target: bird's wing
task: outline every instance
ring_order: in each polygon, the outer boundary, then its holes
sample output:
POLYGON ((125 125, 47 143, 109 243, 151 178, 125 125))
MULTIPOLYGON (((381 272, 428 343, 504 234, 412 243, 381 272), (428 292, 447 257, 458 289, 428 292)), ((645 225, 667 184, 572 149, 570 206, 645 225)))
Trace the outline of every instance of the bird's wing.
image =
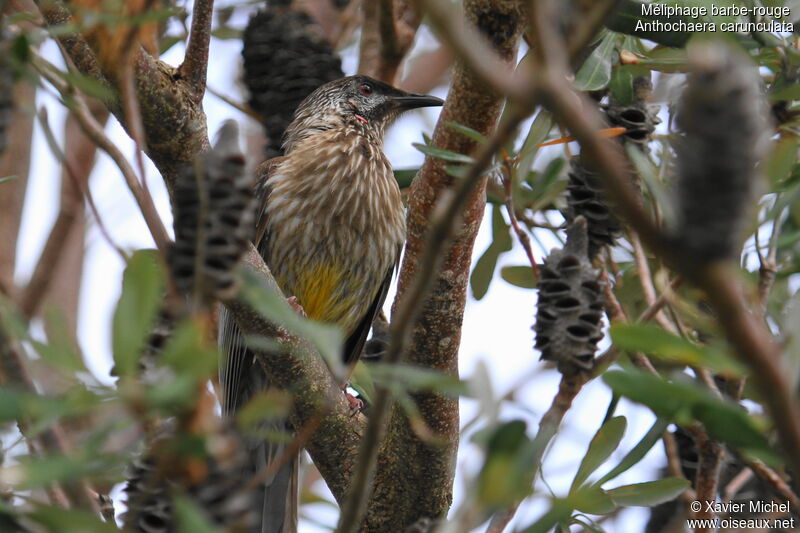
MULTIPOLYGON (((223 307, 219 321, 219 341, 222 357, 220 364, 221 403, 224 416, 231 416, 254 396, 269 387, 269 379, 263 369, 256 361, 254 354, 247 348, 243 334, 232 316, 223 307)), ((299 499, 298 466, 296 457, 284 464, 257 488, 258 492, 255 498, 255 513, 258 518, 261 533, 297 533, 297 503, 299 499)), ((269 179, 274 169, 282 158, 278 157, 261 164, 257 170, 256 194, 258 201, 255 245, 265 258, 269 239, 266 229, 268 218, 266 206, 270 190, 269 179)), ((243 482, 264 473, 270 464, 285 453, 285 444, 248 436, 247 445, 250 459, 242 475, 243 482)), ((261 430, 274 432, 287 430, 287 423, 271 421, 261 430)))
POLYGON ((402 246, 399 246, 397 252, 396 259, 387 272, 385 277, 372 303, 353 333, 347 338, 344 348, 344 361, 345 365, 354 365, 360 357, 369 332, 376 317, 380 311, 386 298, 391 281, 393 273, 399 262, 402 246))
MULTIPOLYGON (((261 380, 254 379, 254 374, 261 374, 261 369, 254 365, 254 356, 246 347, 242 333, 232 316, 223 307, 219 321, 218 340, 222 356, 219 368, 221 389, 221 405, 223 414, 230 415, 234 413, 265 385, 261 380)), ((256 191, 257 204, 255 244, 263 258, 268 237, 266 233, 268 215, 266 205, 270 190, 269 179, 273 170, 282 157, 269 159, 256 169, 257 176, 256 191)))

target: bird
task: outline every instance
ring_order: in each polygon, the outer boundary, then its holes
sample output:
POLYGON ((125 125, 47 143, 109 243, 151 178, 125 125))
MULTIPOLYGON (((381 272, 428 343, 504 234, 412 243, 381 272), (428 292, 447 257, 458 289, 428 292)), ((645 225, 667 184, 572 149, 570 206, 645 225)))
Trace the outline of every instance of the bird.
MULTIPOLYGON (((259 165, 256 189, 258 200, 255 244, 284 294, 310 318, 337 326, 344 332, 343 361, 350 371, 360 357, 368 332, 385 299, 405 241, 406 220, 401 195, 383 146, 385 132, 399 115, 412 109, 443 105, 443 100, 435 96, 409 93, 367 76, 355 75, 328 82, 315 90, 299 105, 283 137, 283 154, 259 165)), ((219 341, 223 355, 220 371, 221 403, 223 414, 231 416, 269 383, 269 376, 257 365, 232 317, 224 310, 220 314, 219 341)), ((297 516, 297 461, 289 461, 261 487, 264 496, 259 499, 262 533, 295 533, 297 516)), ((252 447, 250 468, 256 473, 282 454, 284 445, 261 440, 252 447)))

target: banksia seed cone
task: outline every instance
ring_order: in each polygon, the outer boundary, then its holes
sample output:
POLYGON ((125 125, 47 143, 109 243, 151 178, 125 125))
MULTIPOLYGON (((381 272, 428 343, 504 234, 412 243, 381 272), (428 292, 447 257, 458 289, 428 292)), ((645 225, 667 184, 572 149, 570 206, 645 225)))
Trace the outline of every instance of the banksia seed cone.
POLYGON ((649 143, 657 125, 661 122, 657 115, 658 108, 648 104, 647 99, 652 90, 652 85, 649 76, 638 76, 633 83, 634 97, 631 103, 624 106, 612 98, 603 108, 604 113, 610 127, 623 127, 628 130, 620 138, 621 142, 637 144, 644 152, 649 151, 649 143))
POLYGON ((541 277, 537 285, 538 293, 538 310, 534 329, 536 336, 535 348, 541 352, 541 359, 555 361, 560 372, 567 375, 591 371, 597 344, 602 337, 601 325, 603 309, 601 284, 597 279, 597 274, 588 261, 587 252, 589 241, 586 231, 586 220, 579 216, 567 229, 567 243, 563 250, 554 249, 545 260, 541 270, 541 277))
POLYGON ((300 102, 320 85, 342 77, 341 61, 320 30, 306 13, 295 11, 281 5, 275 5, 259 12, 250 19, 243 36, 244 81, 250 93, 249 106, 261 115, 266 134, 268 138, 267 157, 281 155, 282 136, 300 102))
POLYGON ((696 47, 690 56, 692 68, 677 116, 677 125, 685 135, 676 142, 677 180, 676 186, 677 204, 674 236, 677 245, 683 248, 695 259, 703 261, 738 257, 745 228, 756 200, 757 178, 756 166, 763 153, 767 136, 766 111, 757 70, 748 59, 721 43, 711 43, 696 47))
POLYGON ((211 150, 200 155, 192 166, 185 169, 176 180, 174 192, 174 221, 175 243, 169 258, 177 289, 184 294, 192 294, 206 300, 213 297, 222 298, 230 295, 236 286, 233 269, 245 251, 253 233, 255 212, 254 193, 254 176, 246 167, 244 157, 238 146, 238 127, 234 121, 228 121, 220 129, 217 142, 211 150))
POLYGON ((226 428, 206 438, 209 453, 205 460, 182 472, 177 472, 176 463, 181 463, 181 457, 174 461, 165 459, 164 452, 168 452, 166 439, 156 440, 154 449, 163 453, 151 453, 134 462, 126 488, 128 510, 123 516, 124 530, 139 533, 158 533, 177 532, 179 528, 174 512, 174 498, 178 495, 188 498, 203 515, 208 522, 224 531, 242 533, 253 531, 256 516, 252 513, 254 492, 242 488, 241 474, 247 467, 248 457, 242 439, 236 431, 226 428))
POLYGON ((606 199, 602 190, 601 176, 593 171, 590 164, 581 156, 574 156, 570 162, 570 169, 568 174, 567 197, 567 210, 564 217, 570 222, 574 222, 578 217, 585 217, 588 237, 587 250, 589 261, 593 260, 604 245, 613 245, 616 238, 620 236, 622 232, 621 223, 609 209, 606 199))
MULTIPOLYGON (((591 163, 583 156, 577 156, 572 158, 568 181, 567 209, 565 217, 569 223, 580 216, 586 217, 589 240, 588 255, 591 262, 605 245, 613 245, 622 232, 622 225, 613 212, 614 208, 605 195, 602 189, 601 177, 595 172, 591 163)), ((616 139, 623 144, 631 143, 637 146, 644 152, 648 152, 651 136, 660 120, 657 115, 657 109, 646 103, 652 88, 649 77, 641 76, 634 79, 634 100, 628 105, 623 106, 612 98, 609 103, 602 107, 608 127, 624 127, 627 131, 616 139)))

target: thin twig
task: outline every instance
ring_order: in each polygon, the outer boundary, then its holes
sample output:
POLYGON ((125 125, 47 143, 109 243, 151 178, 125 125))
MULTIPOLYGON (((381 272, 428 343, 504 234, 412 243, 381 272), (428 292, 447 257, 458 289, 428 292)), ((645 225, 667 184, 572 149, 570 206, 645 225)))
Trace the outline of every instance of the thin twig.
POLYGON ((38 55, 34 55, 32 63, 41 74, 62 93, 66 102, 72 109, 85 134, 103 150, 107 153, 119 168, 141 211, 144 219, 157 246, 165 256, 168 245, 171 241, 150 195, 145 194, 136 176, 135 172, 123 154, 105 134, 103 127, 97 123, 83 98, 73 90, 69 84, 60 79, 55 68, 38 55))
POLYGON ((790 506, 792 510, 800 509, 800 497, 779 474, 759 460, 747 460, 746 458, 745 462, 750 469, 762 480, 770 486, 776 493, 790 502, 790 506))
POLYGON ((322 417, 320 413, 310 419, 285 448, 281 454, 249 479, 244 487, 248 490, 254 490, 267 480, 277 473, 287 462, 294 459, 310 439, 320 424, 322 417))
POLYGON ((696 526, 695 533, 706 533, 714 530, 713 526, 705 524, 712 524, 716 516, 713 503, 717 501, 717 489, 724 450, 719 443, 706 436, 696 443, 699 462, 696 473, 695 482, 696 500, 702 503, 699 511, 694 512, 694 518, 700 521, 700 525, 696 526))
POLYGON ((255 120, 261 122, 263 118, 260 113, 257 112, 245 104, 233 99, 212 87, 209 86, 205 89, 208 93, 216 97, 244 114, 248 115, 255 120))
POLYGON ((520 226, 517 219, 515 206, 512 194, 516 164, 504 154, 502 179, 504 188, 506 208, 509 215, 510 222, 513 229, 525 251, 532 269, 535 278, 539 279, 539 269, 531 247, 530 239, 528 235, 520 226))
MULTIPOLYGON (((23 316, 29 320, 35 315, 53 279, 53 274, 58 265, 68 243, 68 237, 79 217, 79 207, 72 202, 62 199, 62 203, 56 219, 28 283, 19 296, 19 308, 23 316)), ((56 141, 47 119, 46 108, 42 108, 38 114, 39 120, 54 156, 64 167, 66 174, 78 191, 86 198, 101 232, 112 248, 125 259, 127 255, 114 241, 102 220, 87 185, 80 179, 68 158, 61 150, 56 141)))
MULTIPOLYGON (((645 252, 638 237, 635 233, 631 233, 629 238, 634 250, 634 258, 640 284, 648 306, 652 306, 657 300, 656 291, 653 282, 652 275, 645 252)), ((662 328, 669 332, 674 333, 677 331, 674 325, 659 311, 655 313, 654 319, 662 328)))
POLYGON ((181 77, 189 82, 193 96, 196 102, 201 102, 206 89, 207 71, 213 13, 214 0, 195 0, 192 15, 192 22, 187 46, 183 62, 178 69, 178 73, 181 77))

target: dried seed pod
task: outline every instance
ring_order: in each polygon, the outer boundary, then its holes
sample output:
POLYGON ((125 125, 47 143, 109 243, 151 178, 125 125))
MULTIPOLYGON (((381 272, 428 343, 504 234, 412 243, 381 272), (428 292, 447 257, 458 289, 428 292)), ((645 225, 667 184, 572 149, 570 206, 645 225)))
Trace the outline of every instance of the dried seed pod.
POLYGON ((175 242, 170 255, 170 262, 176 286, 181 293, 194 295, 202 300, 228 297, 236 288, 234 268, 245 251, 254 231, 255 204, 254 197, 254 175, 246 167, 244 157, 238 146, 238 127, 234 121, 228 121, 220 129, 217 142, 212 149, 198 156, 195 164, 184 169, 176 180, 173 199, 175 242))
POLYGON ((692 71, 677 114, 677 124, 684 134, 675 145, 677 167, 675 241, 692 257, 700 261, 739 257, 746 226, 757 202, 758 174, 755 167, 763 154, 768 134, 766 117, 767 113, 757 69, 747 58, 722 43, 707 43, 696 47, 690 53, 692 71))
POLYGON ((602 300, 602 285, 587 258, 589 239, 586 232, 587 224, 583 217, 577 217, 568 229, 567 245, 562 250, 554 249, 546 259, 541 269, 541 278, 537 284, 538 294, 537 315, 534 329, 536 336, 535 348, 541 352, 541 359, 555 361, 560 372, 567 375, 591 371, 597 344, 603 337, 602 328, 603 305, 602 300))
POLYGON ((579 216, 586 219, 588 238, 588 257, 590 261, 595 258, 604 245, 613 245, 615 241, 622 233, 621 223, 609 208, 608 203, 602 190, 601 177, 593 171, 591 166, 582 156, 574 156, 570 162, 570 169, 568 174, 567 197, 567 209, 564 214, 568 222, 574 222, 579 216))
POLYGON ((124 530, 139 533, 160 533, 175 532, 179 530, 174 513, 174 498, 178 495, 188 498, 202 513, 209 523, 230 532, 252 532, 256 526, 256 514, 252 512, 254 491, 244 489, 241 477, 247 467, 248 455, 241 436, 233 429, 227 426, 206 437, 207 456, 203 459, 188 459, 184 456, 172 458, 167 434, 156 440, 149 453, 134 462, 126 487, 128 511, 123 515, 124 530))
MULTIPOLYGON (((584 156, 577 156, 572 159, 568 180, 567 210, 564 216, 569 222, 582 215, 587 221, 589 238, 588 255, 590 260, 594 259, 604 245, 614 245, 615 241, 622 233, 622 225, 614 213, 614 206, 606 197, 602 189, 601 179, 591 163, 584 156)), ((616 139, 623 144, 631 143, 637 146, 644 152, 648 152, 651 136, 660 120, 657 115, 658 108, 646 103, 652 88, 649 76, 639 76, 634 81, 634 99, 629 105, 622 105, 613 99, 601 107, 604 114, 607 125, 611 127, 624 127, 627 131, 616 139)))
POLYGON ((640 147, 643 151, 648 152, 652 134, 657 126, 661 121, 658 117, 658 106, 648 105, 647 100, 652 90, 652 84, 649 76, 640 76, 634 79, 633 85, 634 97, 631 103, 624 106, 612 98, 608 103, 602 107, 607 121, 611 127, 624 127, 627 131, 619 139, 625 143, 632 143, 640 147))
POLYGON ((282 136, 300 102, 322 84, 342 77, 341 61, 318 27, 307 14, 278 4, 260 11, 250 19, 243 36, 244 81, 250 93, 249 105, 259 113, 268 138, 267 157, 281 155, 282 136))

